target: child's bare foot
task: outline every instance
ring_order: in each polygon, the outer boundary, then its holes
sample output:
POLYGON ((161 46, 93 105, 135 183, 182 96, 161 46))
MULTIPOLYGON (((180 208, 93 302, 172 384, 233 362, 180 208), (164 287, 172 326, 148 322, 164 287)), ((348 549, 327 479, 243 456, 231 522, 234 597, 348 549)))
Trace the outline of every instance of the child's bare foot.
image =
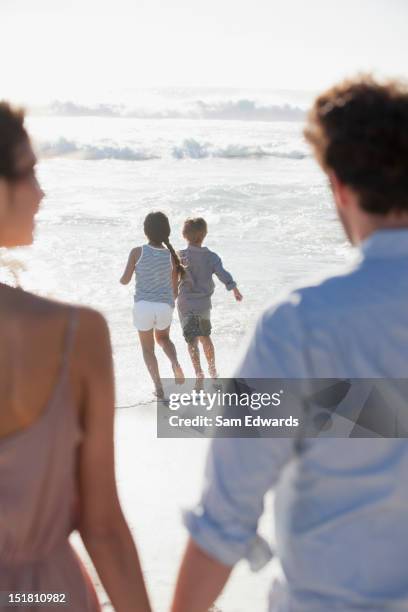
POLYGON ((174 366, 173 365, 173 370, 176 384, 180 385, 185 383, 185 379, 184 372, 179 364, 178 364, 174 366))
POLYGON ((215 366, 210 366, 209 369, 209 373, 211 378, 213 379, 217 379, 218 377, 218 373, 215 366))
POLYGON ((159 400, 164 399, 164 391, 162 386, 160 385, 156 385, 155 388, 154 392, 153 390, 153 395, 159 400))
POLYGON ((204 382, 205 376, 204 372, 200 369, 201 370, 196 371, 196 382, 194 388, 197 391, 199 391, 204 388, 204 382))
POLYGON ((194 390, 197 391, 199 391, 203 389, 204 387, 204 381, 205 379, 204 374, 202 371, 201 373, 196 375, 196 382, 194 386, 194 390))

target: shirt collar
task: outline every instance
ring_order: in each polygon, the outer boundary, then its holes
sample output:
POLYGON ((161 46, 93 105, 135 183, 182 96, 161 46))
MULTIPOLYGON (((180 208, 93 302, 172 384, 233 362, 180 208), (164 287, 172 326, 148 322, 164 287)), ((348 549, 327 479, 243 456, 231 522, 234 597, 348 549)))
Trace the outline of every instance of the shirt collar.
POLYGON ((402 228, 400 229, 387 229, 377 230, 361 243, 360 247, 364 258, 375 258, 408 257, 408 228, 402 228))
POLYGON ((201 251, 206 249, 206 247, 193 245, 188 245, 187 248, 193 250, 201 251))

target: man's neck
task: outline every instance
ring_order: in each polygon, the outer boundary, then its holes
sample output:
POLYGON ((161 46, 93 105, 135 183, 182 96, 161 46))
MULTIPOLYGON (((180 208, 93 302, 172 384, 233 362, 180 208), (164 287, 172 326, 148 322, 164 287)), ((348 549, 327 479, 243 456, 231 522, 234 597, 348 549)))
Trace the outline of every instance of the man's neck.
POLYGON ((372 234, 381 230, 404 229, 408 229, 408 213, 391 213, 385 216, 381 215, 372 215, 367 213, 362 215, 355 229, 353 242, 360 243, 366 239, 372 234))

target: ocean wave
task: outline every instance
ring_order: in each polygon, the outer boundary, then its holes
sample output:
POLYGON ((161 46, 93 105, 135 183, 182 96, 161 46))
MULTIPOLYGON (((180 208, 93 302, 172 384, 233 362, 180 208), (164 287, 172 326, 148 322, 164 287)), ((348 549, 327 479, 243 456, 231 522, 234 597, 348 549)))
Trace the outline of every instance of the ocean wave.
POLYGON ((176 159, 203 159, 208 158, 239 159, 272 157, 299 160, 304 159, 307 155, 301 151, 295 150, 285 152, 256 145, 250 145, 230 144, 223 147, 217 146, 207 142, 200 142, 192 138, 184 140, 180 145, 174 146, 167 151, 154 152, 146 149, 135 149, 128 146, 123 147, 119 146, 102 144, 98 145, 82 144, 61 137, 56 142, 42 142, 37 147, 40 156, 47 158, 64 157, 87 160, 101 160, 112 159, 126 161, 148 161, 170 156, 176 159))
POLYGON ((183 141, 182 145, 173 147, 172 154, 176 159, 190 158, 193 159, 201 159, 210 157, 230 159, 243 158, 257 158, 270 157, 294 159, 304 159, 307 155, 300 151, 294 150, 286 152, 267 149, 260 146, 256 146, 233 144, 228 145, 225 147, 216 147, 210 143, 201 143, 194 139, 187 139, 183 141))
POLYGON ((94 160, 99 160, 112 159, 128 161, 145 161, 155 159, 160 157, 144 149, 136 150, 129 147, 110 146, 102 145, 82 145, 61 137, 55 142, 46 142, 40 143, 38 147, 41 157, 68 157, 77 159, 94 160))
POLYGON ((276 121, 299 121, 303 119, 305 113, 302 108, 288 104, 264 104, 252 99, 243 98, 234 100, 207 101, 199 99, 183 103, 176 107, 150 107, 130 108, 123 105, 103 104, 89 106, 75 103, 71 101, 55 101, 40 112, 47 114, 60 116, 79 117, 95 116, 100 117, 121 117, 145 119, 183 119, 226 120, 259 121, 267 122, 276 121))

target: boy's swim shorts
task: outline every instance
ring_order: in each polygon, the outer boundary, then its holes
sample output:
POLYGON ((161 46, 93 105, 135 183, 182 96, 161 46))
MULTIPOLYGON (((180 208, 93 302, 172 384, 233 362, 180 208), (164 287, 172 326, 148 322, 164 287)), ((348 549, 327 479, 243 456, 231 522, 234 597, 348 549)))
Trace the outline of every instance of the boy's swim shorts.
POLYGON ((198 313, 192 311, 185 314, 178 313, 183 331, 183 335, 187 343, 192 342, 196 337, 203 336, 210 336, 211 330, 210 310, 198 313))

